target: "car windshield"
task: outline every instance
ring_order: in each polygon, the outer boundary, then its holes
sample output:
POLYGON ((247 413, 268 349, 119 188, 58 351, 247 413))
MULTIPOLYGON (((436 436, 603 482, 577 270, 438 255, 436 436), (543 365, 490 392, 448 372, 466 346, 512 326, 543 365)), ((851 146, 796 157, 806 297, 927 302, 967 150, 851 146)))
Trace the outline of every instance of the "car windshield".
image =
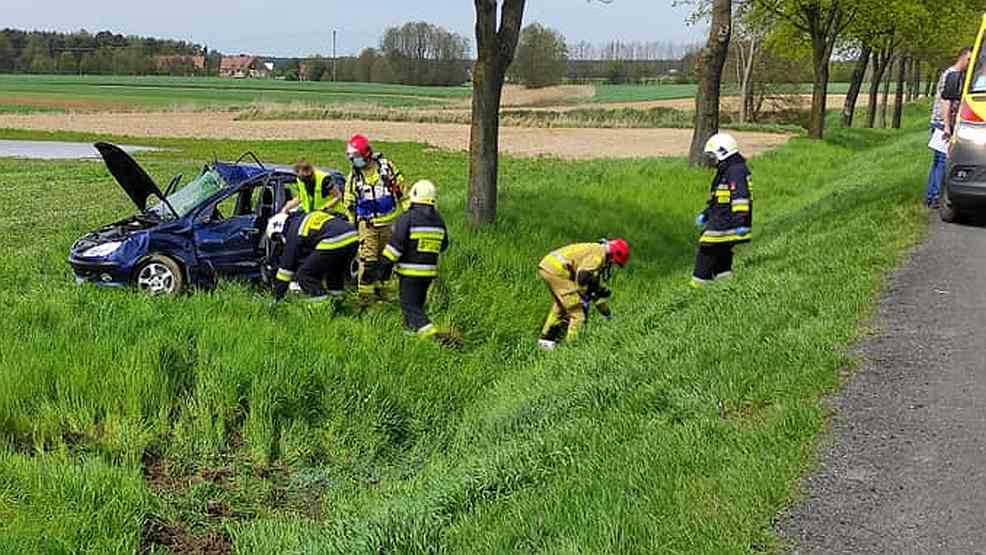
MULTIPOLYGON (((167 197, 168 201, 180 217, 185 217, 197 206, 210 197, 224 188, 225 184, 218 172, 210 168, 197 178, 167 197)), ((162 201, 146 211, 164 220, 174 219, 174 215, 162 201)))
POLYGON ((970 93, 986 93, 986 41, 980 49, 979 59, 976 63, 970 89, 970 93))

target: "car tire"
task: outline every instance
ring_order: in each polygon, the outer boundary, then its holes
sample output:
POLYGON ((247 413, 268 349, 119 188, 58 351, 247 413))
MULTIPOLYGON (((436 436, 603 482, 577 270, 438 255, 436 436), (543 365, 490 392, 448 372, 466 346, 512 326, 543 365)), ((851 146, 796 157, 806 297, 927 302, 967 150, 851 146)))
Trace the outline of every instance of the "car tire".
POLYGON ((956 223, 959 219, 959 211, 951 202, 947 193, 947 188, 943 188, 939 208, 939 216, 942 221, 948 223, 956 223))
POLYGON ((138 265, 134 273, 133 285, 143 292, 153 296, 162 295, 174 295, 182 291, 185 286, 185 278, 180 264, 170 257, 155 254, 150 256, 138 265))

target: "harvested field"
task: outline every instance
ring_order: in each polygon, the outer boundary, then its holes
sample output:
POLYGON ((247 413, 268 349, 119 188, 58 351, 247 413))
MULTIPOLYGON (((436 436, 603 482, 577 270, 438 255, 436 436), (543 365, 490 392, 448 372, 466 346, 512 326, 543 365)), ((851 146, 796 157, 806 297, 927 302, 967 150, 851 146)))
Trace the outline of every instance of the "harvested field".
MULTIPOLYGON (((376 140, 396 142, 423 142, 446 150, 465 150, 468 144, 469 126, 460 124, 428 124, 401 122, 359 121, 235 121, 235 114, 162 112, 161 113, 0 115, 0 128, 85 132, 136 137, 158 137, 267 140, 272 139, 307 139, 316 138, 345 140, 355 131, 364 132, 376 140)), ((692 131, 685 129, 603 129, 525 128, 503 127, 501 131, 501 151, 518 156, 552 156, 567 159, 662 157, 686 155, 692 131)), ((737 132, 736 136, 750 155, 777 147, 787 141, 788 135, 768 133, 737 132)))

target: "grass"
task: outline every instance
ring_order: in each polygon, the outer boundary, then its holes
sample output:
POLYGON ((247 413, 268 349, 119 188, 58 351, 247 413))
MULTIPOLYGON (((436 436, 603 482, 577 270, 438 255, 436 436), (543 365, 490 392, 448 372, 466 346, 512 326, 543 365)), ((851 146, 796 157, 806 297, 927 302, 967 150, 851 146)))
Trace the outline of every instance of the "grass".
MULTIPOLYGON (((918 238, 925 220, 920 189, 926 167, 924 113, 912 108, 906 132, 833 129, 824 143, 800 138, 753 161, 757 239, 739 254, 736 280, 698 293, 686 288, 695 245, 692 220, 706 193, 710 174, 673 159, 574 162, 505 158, 501 164, 500 220, 494 228, 477 232, 464 224, 465 157, 412 144, 382 145, 411 177, 437 181, 453 241, 429 306, 438 321, 462 332, 467 348, 455 353, 401 335, 395 306, 351 318, 312 314, 293 303, 271 312, 257 290, 235 283, 173 299, 148 299, 130 291, 75 287, 64 259, 69 245, 83 232, 131 212, 129 203, 99 163, 0 160, 1 204, 25 207, 0 216, 7 247, 0 254, 0 333, 7 339, 0 344, 0 552, 156 553, 233 546, 237 553, 506 552, 755 552, 782 548, 771 527, 775 514, 797 496, 797 479, 814 459, 815 441, 828 416, 822 397, 836 388, 849 351, 900 253, 918 238), (567 242, 619 235, 632 241, 633 261, 613 279, 615 322, 591 320, 584 340, 549 356, 532 345, 550 300, 533 272, 541 255, 567 242)), ((161 182, 180 170, 189 174, 214 153, 225 159, 250 148, 267 160, 289 162, 302 155, 326 165, 341 165, 341 143, 329 141, 141 141, 170 148, 140 158, 161 182)), ((93 140, 88 135, 3 132, 2 136, 93 140)))
MULTIPOLYGON (((693 98, 697 91, 697 85, 690 84, 637 85, 631 84, 604 84, 595 86, 596 91, 593 101, 603 103, 616 103, 639 102, 693 98)), ((847 94, 850 83, 829 83, 829 94, 847 94)), ((723 96, 739 96, 738 86, 734 84, 725 84, 722 92, 723 96)), ((810 94, 812 90, 812 83, 804 83, 800 87, 803 94, 810 94)))
POLYGON ((256 103, 305 103, 322 105, 367 104, 384 107, 416 107, 440 105, 447 101, 469 97, 470 89, 463 87, 428 87, 359 83, 293 82, 267 80, 161 77, 85 76, 41 76, 0 74, 0 104, 19 104, 25 107, 83 110, 158 109, 174 108, 193 109, 217 108, 228 109, 241 107, 256 103))
MULTIPOLYGON (((545 128, 691 128, 694 120, 693 112, 662 107, 644 109, 626 108, 612 109, 588 107, 563 110, 502 108, 500 122, 502 126, 545 128)), ((471 123, 471 113, 467 110, 419 110, 379 109, 351 106, 336 108, 330 107, 265 105, 252 107, 236 115, 237 121, 314 121, 321 120, 336 121, 343 120, 467 124, 471 123)), ((786 133, 802 133, 803 126, 782 123, 738 124, 736 114, 723 113, 722 124, 734 130, 786 133)), ((794 121, 807 118, 805 114, 797 113, 775 115, 794 121)))

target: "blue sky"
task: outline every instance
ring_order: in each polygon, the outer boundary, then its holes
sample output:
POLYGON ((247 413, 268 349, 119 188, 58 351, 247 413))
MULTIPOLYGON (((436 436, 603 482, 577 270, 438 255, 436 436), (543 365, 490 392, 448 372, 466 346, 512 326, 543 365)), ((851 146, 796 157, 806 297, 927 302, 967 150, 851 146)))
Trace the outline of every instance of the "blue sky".
MULTIPOLYGON (((83 28, 92 31, 108 29, 118 32, 190 40, 227 53, 245 52, 278 56, 296 56, 312 54, 331 55, 331 30, 337 28, 339 55, 355 53, 367 46, 375 46, 384 28, 415 20, 425 20, 473 38, 473 2, 466 0, 302 0, 276 2, 264 0, 151 0, 34 0, 29 2, 12 0, 4 6, 0 26, 20 28, 71 31, 83 28)), ((702 30, 685 24, 688 9, 672 7, 672 0, 615 0, 610 6, 584 0, 528 0, 524 24, 536 21, 562 31, 571 43, 583 40, 594 42, 621 40, 692 42, 701 39, 702 30)))

